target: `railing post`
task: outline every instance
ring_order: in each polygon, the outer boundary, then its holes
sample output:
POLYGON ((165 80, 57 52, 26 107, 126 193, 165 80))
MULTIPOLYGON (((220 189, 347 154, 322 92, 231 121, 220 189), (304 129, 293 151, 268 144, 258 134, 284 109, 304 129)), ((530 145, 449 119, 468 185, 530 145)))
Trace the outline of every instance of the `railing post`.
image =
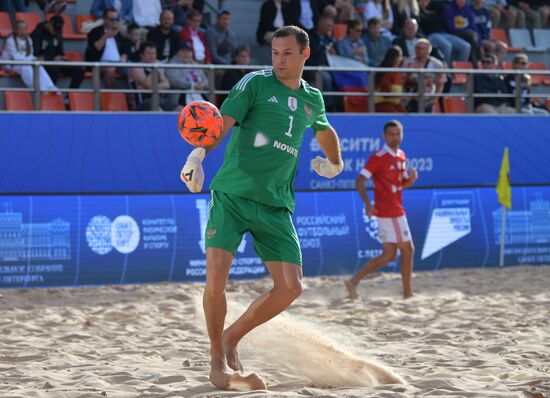
POLYGON ((420 71, 418 75, 417 86, 417 90, 419 95, 418 102, 418 108, 417 112, 420 113, 425 113, 425 91, 424 76, 424 72, 420 71))
POLYGON ((370 113, 374 113, 375 111, 375 98, 374 94, 376 90, 375 85, 375 72, 373 71, 369 71, 368 74, 368 112, 370 113))
POLYGON ((215 71, 214 69, 210 67, 207 72, 208 82, 208 99, 212 104, 216 104, 215 83, 215 71))
POLYGON ((159 109, 159 91, 158 93, 159 87, 159 72, 157 66, 157 64, 153 64, 152 77, 152 86, 151 88, 153 92, 152 93, 151 107, 151 111, 158 111, 159 109))
POLYGON ((97 63, 96 62, 92 68, 92 79, 93 97, 93 101, 94 111, 100 111, 101 109, 100 92, 100 69, 97 63))
POLYGON ((33 95, 34 109, 38 111, 41 107, 40 90, 40 71, 39 69, 40 65, 36 62, 34 62, 32 66, 33 70, 32 69, 33 75, 33 95))
POLYGON ((467 74, 466 89, 467 93, 466 94, 466 98, 467 112, 470 113, 474 113, 474 76, 471 72, 467 74))
POLYGON ((515 107, 516 113, 521 114, 522 110, 521 97, 521 88, 522 74, 519 74, 519 73, 514 76, 516 85, 514 95, 515 93, 515 107))

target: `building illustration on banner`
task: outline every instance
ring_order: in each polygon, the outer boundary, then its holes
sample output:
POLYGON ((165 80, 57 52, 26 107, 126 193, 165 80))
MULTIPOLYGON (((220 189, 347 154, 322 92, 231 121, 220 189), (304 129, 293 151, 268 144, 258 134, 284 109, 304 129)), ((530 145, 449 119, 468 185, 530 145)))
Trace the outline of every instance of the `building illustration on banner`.
MULTIPOLYGON (((507 212, 505 232, 505 244, 545 244, 550 243, 550 201, 543 200, 541 193, 536 193, 536 199, 529 202, 529 210, 512 210, 507 212)), ((496 245, 500 244, 501 224, 501 209, 497 208, 493 213, 493 221, 494 241, 496 245)))
POLYGON ((44 223, 23 223, 23 213, 13 211, 12 203, 4 203, 4 211, 0 213, 0 262, 15 261, 40 260, 71 260, 70 223, 60 218, 56 218, 50 222, 44 223))
POLYGON ((140 230, 136 221, 131 217, 127 215, 122 215, 117 217, 112 221, 107 217, 103 215, 96 215, 90 220, 87 226, 85 235, 89 248, 95 253, 99 255, 105 255, 111 252, 113 248, 122 254, 129 254, 136 250, 140 241, 140 230))
MULTIPOLYGON (((205 199, 196 199, 195 202, 196 208, 199 212, 200 237, 199 245, 203 254, 206 254, 205 241, 206 226, 208 219, 208 213, 212 202, 209 202, 205 199)), ((246 234, 242 240, 237 250, 240 253, 244 253, 246 248, 246 234)))
POLYGON ((365 224, 365 230, 373 240, 374 240, 381 244, 382 242, 379 236, 379 229, 377 217, 373 216, 369 219, 364 210, 363 212, 363 220, 365 224))

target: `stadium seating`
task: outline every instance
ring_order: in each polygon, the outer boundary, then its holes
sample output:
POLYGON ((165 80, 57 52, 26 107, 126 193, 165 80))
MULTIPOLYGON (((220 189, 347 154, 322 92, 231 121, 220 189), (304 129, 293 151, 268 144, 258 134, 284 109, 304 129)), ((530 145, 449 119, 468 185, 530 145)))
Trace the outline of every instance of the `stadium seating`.
POLYGON ((11 32, 11 25, 9 15, 7 12, 0 12, 0 37, 7 37, 11 32))
POLYGON ((451 97, 449 98, 445 97, 444 99, 443 97, 443 108, 445 113, 455 113, 462 114, 467 113, 467 107, 464 98, 451 97))
MULTIPOLYGON (((62 33, 63 38, 67 40, 86 40, 87 36, 85 34, 74 32, 70 16, 64 13, 59 15, 63 16, 62 17, 64 21, 62 33)), ((47 17, 48 21, 54 14, 49 14, 48 13, 47 17)))
POLYGON ((6 110, 11 111, 32 111, 34 108, 32 98, 30 92, 8 92, 10 91, 4 93, 5 102, 6 110))
MULTIPOLYGON (((472 69, 473 67, 472 63, 468 61, 453 61, 452 64, 452 68, 455 69, 472 69)), ((463 73, 455 73, 457 74, 453 74, 453 79, 452 83, 455 84, 461 85, 466 83, 467 79, 467 75, 463 73)))
POLYGON ((128 106, 126 99, 125 94, 121 93, 101 93, 101 102, 103 111, 120 112, 125 112, 129 111, 128 106))
POLYGON ((26 22, 27 22, 27 29, 29 33, 29 34, 33 32, 38 24, 41 22, 41 18, 38 13, 28 12, 16 12, 15 17, 16 20, 22 20, 26 22))
POLYGON ((520 48, 511 46, 507 35, 505 30, 500 28, 492 28, 490 32, 490 38, 493 40, 497 40, 503 42, 508 45, 507 51, 510 52, 520 52, 523 50, 520 48))
POLYGON ((332 35, 334 39, 335 40, 339 40, 346 36, 347 30, 347 25, 345 24, 334 24, 332 35))
POLYGON ((76 15, 75 20, 76 18, 76 22, 77 32, 80 33, 82 32, 82 27, 85 22, 92 22, 96 20, 97 18, 91 15, 76 15))
POLYGON ((70 92, 69 97, 70 107, 72 111, 94 111, 94 100, 93 93, 85 92, 70 92))
POLYGON ((435 98, 433 112, 431 113, 438 114, 439 114, 443 113, 440 104, 440 98, 435 98))
POLYGON ((535 47, 544 50, 550 50, 550 29, 534 29, 533 31, 535 47))
POLYGON ((368 96, 344 96, 344 111, 347 113, 360 113, 368 111, 368 96))
POLYGON ((546 106, 548 111, 550 112, 550 98, 546 98, 546 106))
MULTIPOLYGON (((533 85, 550 84, 550 75, 531 75, 531 80, 533 85)), ((542 71, 546 70, 546 65, 543 63, 532 63, 528 66, 530 70, 542 70, 542 71)))
POLYGON ((80 52, 74 51, 65 51, 65 55, 71 63, 72 62, 82 62, 84 61, 84 57, 83 56, 80 52))
POLYGON ((534 47, 532 42, 530 32, 526 29, 510 29, 509 32, 510 36, 510 40, 513 47, 521 48, 527 51, 533 51, 531 52, 540 51, 544 51, 534 47))
POLYGON ((65 108, 63 96, 56 93, 48 92, 42 92, 40 98, 40 107, 42 111, 65 111, 65 108))

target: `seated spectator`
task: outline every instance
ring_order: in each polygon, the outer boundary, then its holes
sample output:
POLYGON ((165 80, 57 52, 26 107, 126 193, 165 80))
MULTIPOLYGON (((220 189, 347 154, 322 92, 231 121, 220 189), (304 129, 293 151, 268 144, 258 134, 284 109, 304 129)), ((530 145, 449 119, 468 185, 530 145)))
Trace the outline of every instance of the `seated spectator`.
MULTIPOLYGON (((496 74, 480 74, 474 76, 474 94, 507 94, 508 92, 502 75, 496 74)), ((480 113, 505 114, 510 114, 515 113, 515 109, 509 106, 510 100, 509 98, 499 97, 486 97, 482 98, 474 98, 475 112, 480 113)), ((496 69, 497 65, 497 57, 493 54, 488 54, 483 57, 482 61, 483 69, 496 69)))
MULTIPOLYGON (((436 70, 445 68, 443 63, 435 57, 431 56, 432 46, 428 40, 424 38, 419 38, 415 47, 415 56, 405 63, 405 68, 421 68, 429 70, 436 70)), ((423 74, 424 80, 425 112, 433 112, 434 102, 439 99, 429 95, 442 93, 447 79, 445 73, 427 72, 423 74)), ((418 92, 419 79, 418 73, 408 73, 406 79, 407 92, 418 92)), ((418 112, 419 108, 418 100, 412 97, 407 106, 408 112, 418 112)))
POLYGON ((142 27, 154 27, 160 19, 160 15, 162 11, 162 6, 160 0, 133 0, 133 21, 142 27))
POLYGON ((200 26, 202 22, 202 12, 193 9, 188 12, 188 18, 186 26, 180 31, 180 42, 183 43, 185 42, 189 44, 193 50, 193 58, 196 62, 210 64, 212 60, 204 35, 200 30, 200 26))
POLYGON ((0 0, 0 12, 6 12, 11 15, 14 14, 14 7, 16 12, 26 12, 27 10, 26 1, 24 0, 0 0))
POLYGON ((125 26, 132 22, 133 22, 133 0, 94 0, 91 6, 89 14, 98 18, 103 18, 105 13, 106 9, 116 10, 121 19, 120 24, 121 25, 125 26))
MULTIPOLYGON (((209 86, 207 78, 202 69, 168 69, 166 75, 172 89, 197 91, 207 90, 209 86)), ((194 64, 193 57, 193 51, 189 44, 183 43, 178 51, 170 61, 170 64, 194 64)), ((198 100, 204 100, 204 97, 200 93, 192 92, 193 93, 181 94, 174 94, 170 95, 170 101, 177 104, 185 105, 198 100)))
POLYGON ((124 40, 124 51, 128 56, 128 62, 139 62, 139 49, 141 45, 142 40, 142 36, 141 29, 136 23, 130 23, 127 28, 127 39, 124 40))
MULTIPOLYGON (((426 37, 418 32, 418 22, 414 19, 410 18, 405 21, 403 30, 400 36, 395 39, 392 44, 400 47, 403 52, 404 59, 414 58, 416 54, 416 44, 420 38, 424 38, 426 37)), ((445 57, 442 52, 440 52, 438 48, 430 43, 431 51, 430 55, 445 63, 446 63, 445 57)))
POLYGON ((352 19, 347 21, 347 35, 336 43, 336 49, 338 54, 344 57, 354 59, 364 64, 368 64, 368 57, 366 44, 361 37, 364 27, 362 21, 358 19, 352 19))
POLYGON ((320 13, 326 16, 333 16, 334 22, 337 23, 345 23, 349 20, 354 19, 355 15, 354 3, 353 0, 319 0, 319 5, 320 13), (328 12, 331 15, 327 15, 328 12))
POLYGON ((367 47, 367 53, 369 57, 369 66, 375 66, 379 65, 383 57, 391 46, 391 40, 386 36, 381 35, 381 24, 379 19, 375 18, 371 18, 368 22, 367 26, 367 30, 362 37, 367 47))
MULTIPOLYGON (((37 25, 31 36, 33 42, 34 54, 38 60, 53 61, 66 61, 68 60, 64 53, 62 31, 64 21, 62 17, 58 15, 54 15, 48 20, 37 25)), ((84 77, 84 70, 82 67, 70 66, 46 66, 45 68, 54 83, 56 83, 61 74, 71 77, 70 88, 78 88, 84 77)))
POLYGON ((231 18, 230 12, 226 10, 222 10, 218 12, 217 21, 215 25, 206 30, 205 35, 206 42, 214 64, 221 64, 226 65, 231 63, 233 54, 238 45, 237 37, 233 30, 230 28, 231 18))
POLYGON ((476 27, 474 14, 470 8, 466 6, 466 0, 454 0, 444 9, 444 20, 447 31, 467 41, 471 45, 470 59, 475 68, 481 56, 481 51, 480 46, 482 42, 481 37, 476 27))
MULTIPOLYGON (((403 76, 401 72, 378 72, 375 76, 375 91, 380 92, 398 94, 403 92, 403 76)), ((376 96, 375 99, 375 112, 394 113, 406 113, 406 109, 403 103, 403 99, 399 96, 385 97, 384 96, 380 97, 376 96)), ((383 68, 400 68, 403 60, 402 51, 398 46, 392 46, 386 53, 383 59, 378 67, 383 68)))
POLYGON ((420 12, 419 7, 417 0, 398 0, 393 2, 392 9, 394 20, 392 29, 392 33, 397 36, 401 34, 406 20, 411 19, 418 19, 419 13, 420 12))
MULTIPOLYGON (((545 115, 549 113, 546 110, 533 106, 531 98, 525 96, 531 93, 531 76, 528 74, 522 74, 519 79, 520 79, 521 108, 522 114, 539 115, 545 115)), ((514 56, 512 63, 512 68, 515 70, 527 70, 529 66, 529 60, 526 54, 521 53, 514 56)), ((516 94, 516 79, 517 75, 510 74, 504 77, 504 82, 508 93, 512 94, 516 94)), ((515 108, 515 98, 510 98, 510 107, 515 108)))
POLYGON ((259 45, 270 45, 275 31, 279 28, 291 24, 291 13, 289 8, 289 4, 287 1, 277 0, 266 0, 262 5, 260 12, 260 17, 256 33, 256 38, 259 45))
POLYGON ((163 10, 160 15, 160 24, 156 27, 149 30, 147 36, 147 40, 155 43, 157 47, 157 54, 160 62, 169 62, 180 46, 180 40, 179 35, 173 28, 174 16, 171 10, 163 10))
POLYGON ((504 60, 508 47, 504 42, 491 39, 490 34, 492 25, 491 24, 491 19, 488 10, 483 6, 484 0, 473 0, 471 7, 475 17, 476 27, 481 36, 483 47, 483 54, 495 54, 499 60, 499 64, 504 60))
MULTIPOLYGON (((221 84, 221 89, 227 91, 231 90, 236 83, 245 75, 251 71, 248 69, 231 69, 226 71, 222 79, 221 84)), ((233 62, 234 65, 250 65, 250 47, 246 45, 241 45, 234 51, 233 62)), ((224 95, 220 97, 220 106, 227 96, 228 95, 224 95)))
POLYGON ((295 25, 307 31, 312 31, 317 25, 320 15, 318 0, 288 0, 289 18, 289 22, 291 25, 295 25))
POLYGON ((390 0, 369 0, 368 2, 359 6, 359 10, 363 15, 364 19, 367 23, 373 18, 377 18, 380 22, 380 31, 383 36, 387 36, 390 40, 393 40, 393 35, 391 31, 393 27, 394 19, 393 12, 392 8, 390 4, 390 0))
MULTIPOLYGON (((15 22, 14 32, 9 35, 4 44, 2 55, 2 59, 7 60, 30 61, 35 60, 33 53, 33 45, 28 33, 26 22, 20 20, 15 22)), ((26 87, 33 88, 33 67, 30 65, 7 65, 3 68, 19 73, 26 87)), ((48 74, 44 68, 40 65, 39 70, 39 76, 40 90, 58 90, 48 74)))
POLYGON ((177 0, 175 7, 173 8, 174 18, 175 16, 174 29, 178 32, 180 32, 186 24, 188 13, 193 7, 193 0, 177 0))
MULTIPOLYGON (((539 11, 539 7, 544 15, 546 7, 545 2, 539 2, 539 0, 509 0, 509 5, 516 7, 522 12, 525 18, 525 22, 524 26, 530 29, 534 29, 543 27, 542 22, 542 16, 539 11)), ((518 12, 518 18, 520 18, 520 14, 518 12)))
MULTIPOLYGON (((153 68, 133 67, 129 69, 129 77, 130 87, 133 89, 150 90, 153 86, 153 68)), ((158 62, 156 56, 156 44, 149 41, 142 43, 139 50, 140 58, 140 63, 147 63, 152 64, 158 62)), ((136 110, 145 111, 151 110, 152 102, 152 93, 136 93, 134 97, 136 110)), ((159 108, 164 111, 172 111, 177 105, 162 94, 159 97, 159 108)), ((158 68, 158 90, 166 90, 170 88, 170 84, 163 70, 158 68)))
POLYGON ((492 27, 498 28, 500 25, 502 20, 506 20, 505 26, 507 29, 516 28, 525 28, 525 14, 517 8, 508 4, 508 0, 485 0, 485 6, 487 7, 491 20, 492 27))
MULTIPOLYGON (((103 25, 96 27, 88 33, 87 40, 87 47, 85 53, 85 60, 89 62, 127 62, 127 55, 124 45, 124 40, 120 32, 120 18, 116 10, 112 9, 105 9, 103 20, 103 25)), ((115 81, 115 67, 102 67, 101 72, 104 85, 108 88, 114 87, 115 81)))
POLYGON ((431 43, 441 51, 447 65, 452 65, 452 60, 461 61, 466 61, 470 58, 471 47, 469 43, 457 36, 446 32, 442 17, 429 8, 430 0, 418 0, 420 11, 418 19, 420 28, 423 34, 427 36, 431 43))

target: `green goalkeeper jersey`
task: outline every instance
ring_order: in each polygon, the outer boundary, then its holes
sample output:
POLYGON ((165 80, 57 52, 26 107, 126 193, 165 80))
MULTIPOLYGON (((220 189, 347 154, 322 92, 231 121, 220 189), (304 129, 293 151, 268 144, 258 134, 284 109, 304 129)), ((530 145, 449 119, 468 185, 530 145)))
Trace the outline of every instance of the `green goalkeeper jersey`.
POLYGON ((234 117, 236 123, 227 146, 223 163, 209 187, 213 190, 244 197, 271 206, 288 208, 292 213, 295 208, 295 198, 293 187, 298 161, 299 153, 306 129, 310 127, 315 131, 328 129, 329 125, 325 112, 323 97, 320 91, 301 79, 300 89, 292 90, 280 83, 272 70, 262 70, 247 74, 233 87, 220 109, 222 114, 234 117))

